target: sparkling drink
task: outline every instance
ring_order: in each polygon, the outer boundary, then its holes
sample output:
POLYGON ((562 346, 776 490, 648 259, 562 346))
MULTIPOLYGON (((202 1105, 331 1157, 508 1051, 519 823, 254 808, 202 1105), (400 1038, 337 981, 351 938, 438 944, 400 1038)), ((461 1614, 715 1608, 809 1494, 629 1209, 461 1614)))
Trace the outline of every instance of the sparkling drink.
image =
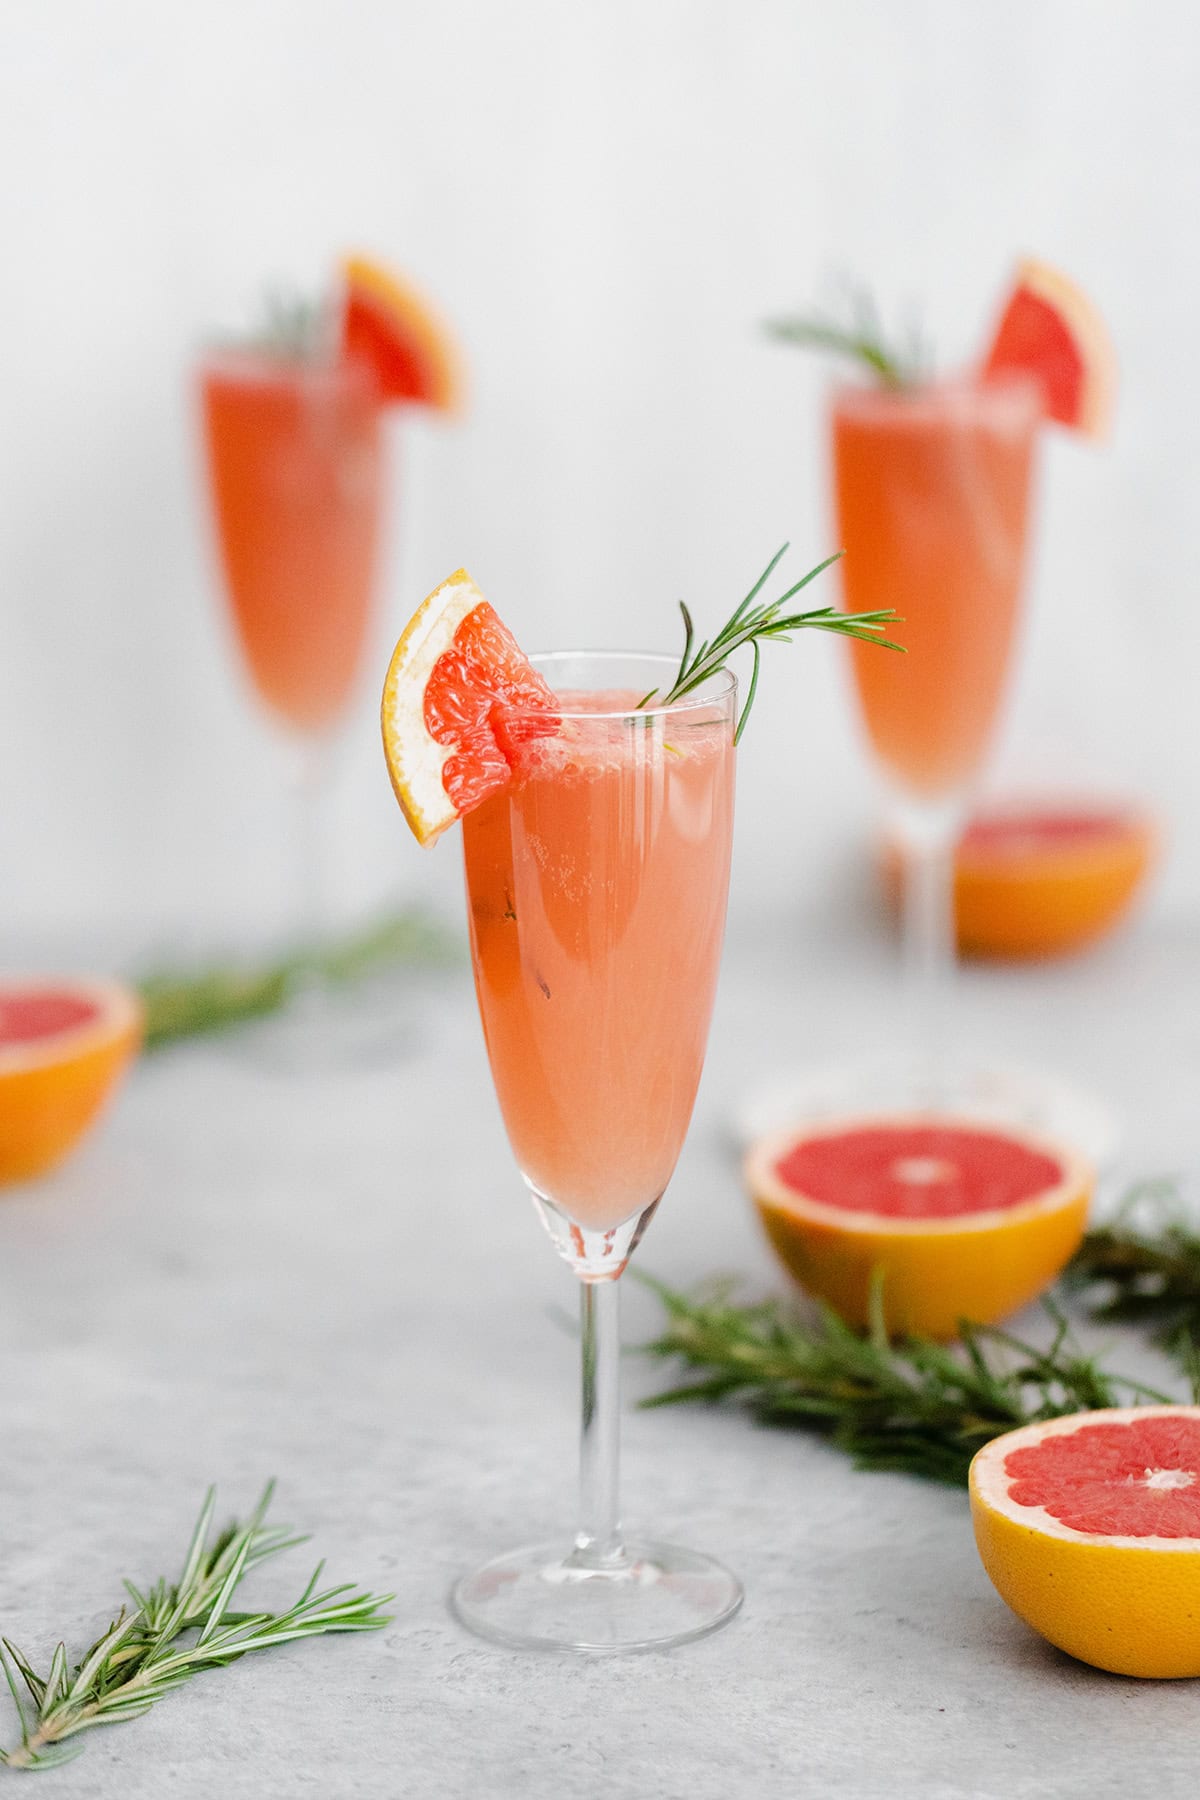
POLYGON ((519 777, 462 821, 477 992, 494 1081, 515 1156, 557 1239, 556 1221, 576 1228, 573 1261, 622 1254, 617 1228, 653 1208, 670 1178, 686 1132, 703 1061, 724 925, 733 818, 734 748, 725 709, 702 704, 668 715, 636 715, 638 691, 564 691, 549 658, 539 665, 557 689, 566 715, 561 734, 533 745, 519 777))
POLYGON ((228 597, 249 671, 260 697, 282 722, 304 733, 321 732, 336 723, 347 705, 362 658, 370 615, 382 492, 381 406, 370 372, 354 361, 328 362, 240 349, 211 354, 202 365, 201 380, 208 468, 228 597))

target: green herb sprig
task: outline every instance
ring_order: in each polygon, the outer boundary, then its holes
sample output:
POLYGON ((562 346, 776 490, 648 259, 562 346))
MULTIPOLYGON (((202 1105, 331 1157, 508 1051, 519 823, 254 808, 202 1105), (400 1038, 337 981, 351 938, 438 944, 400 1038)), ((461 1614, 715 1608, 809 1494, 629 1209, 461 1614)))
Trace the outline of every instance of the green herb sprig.
POLYGON ((1200 1375, 1200 1235, 1182 1213, 1177 1185, 1167 1178, 1142 1182, 1125 1197, 1112 1225, 1090 1230, 1065 1274, 1066 1287, 1081 1297, 1095 1319, 1149 1327, 1154 1343, 1175 1357, 1193 1381, 1200 1375))
POLYGON ((766 1423, 820 1429, 861 1468, 900 1471, 955 1485, 964 1485, 972 1456, 988 1440, 1017 1426, 1087 1409, 1172 1399, 1138 1381, 1107 1371, 1073 1341, 1067 1320, 1052 1302, 1045 1303, 1056 1328, 1052 1343, 1044 1351, 994 1327, 964 1326, 960 1344, 952 1347, 918 1338, 891 1341, 884 1323, 881 1285, 874 1289, 871 1330, 862 1336, 824 1308, 813 1322, 787 1299, 737 1305, 727 1283, 688 1296, 649 1280, 667 1312, 666 1330, 644 1350, 656 1358, 681 1362, 700 1376, 644 1400, 647 1407, 694 1402, 738 1402, 766 1423))
POLYGON ((402 964, 446 965, 458 958, 448 935, 431 920, 416 912, 401 912, 386 917, 344 939, 302 949, 258 966, 236 964, 214 965, 188 972, 162 970, 145 975, 136 983, 146 1010, 144 1045, 153 1050, 180 1040, 216 1032, 280 1012, 309 985, 347 986, 402 964))
POLYGON ((686 637, 676 680, 667 691, 651 690, 638 704, 671 705, 697 689, 721 670, 735 651, 749 644, 753 652, 753 667, 747 695, 735 732, 734 741, 739 743, 756 695, 762 642, 790 642, 792 633, 805 628, 819 629, 903 652, 903 647, 884 636, 887 626, 898 619, 893 608, 859 614, 847 614, 834 607, 788 613, 784 609, 796 595, 844 554, 840 550, 813 568, 772 602, 756 605, 757 598, 790 546, 786 543, 778 550, 742 602, 714 638, 696 645, 694 621, 686 603, 679 601, 686 637))
POLYGON ((854 362, 865 369, 880 384, 893 390, 918 383, 926 374, 929 360, 926 347, 918 331, 910 332, 906 342, 889 341, 873 298, 863 289, 851 288, 846 297, 844 318, 816 311, 767 321, 764 328, 770 337, 802 347, 832 352, 854 362))
POLYGON ((308 1539, 265 1521, 275 1484, 269 1482, 246 1524, 231 1524, 209 1542, 216 1492, 209 1488, 176 1582, 158 1581, 144 1593, 128 1582, 124 1583, 134 1608, 123 1610, 72 1668, 63 1641, 56 1646, 46 1676, 36 1674, 26 1657, 5 1637, 0 1660, 20 1718, 21 1743, 0 1753, 1 1762, 13 1769, 45 1769, 67 1761, 82 1751, 79 1735, 92 1728, 135 1718, 200 1671, 227 1665, 249 1653, 305 1637, 376 1630, 390 1622, 383 1609, 395 1596, 368 1594, 346 1584, 317 1590, 324 1565, 320 1562, 299 1598, 281 1612, 232 1610, 231 1603, 244 1576, 259 1564, 308 1539), (18 1682, 18 1675, 33 1703, 31 1715, 18 1682))

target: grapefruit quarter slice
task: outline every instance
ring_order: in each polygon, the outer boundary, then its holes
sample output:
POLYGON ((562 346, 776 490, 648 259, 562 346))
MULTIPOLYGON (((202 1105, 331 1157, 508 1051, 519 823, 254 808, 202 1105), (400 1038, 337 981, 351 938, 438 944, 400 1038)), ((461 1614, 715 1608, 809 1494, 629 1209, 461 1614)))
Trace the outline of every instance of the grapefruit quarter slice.
POLYGON ((973 1459, 969 1483, 975 1537, 984 1568, 1000 1595, 1017 1615, 1055 1646, 1087 1664, 1122 1675, 1150 1678, 1200 1677, 1200 1406, 1153 1406, 1088 1411, 1029 1425, 990 1441, 973 1459))
POLYGON ((105 1108, 141 1041, 142 1007, 136 995, 118 983, 103 980, 11 978, 0 980, 0 1184, 40 1176, 65 1158, 105 1108))
POLYGON ((461 568, 431 593, 416 611, 395 647, 385 682, 381 713, 384 750, 392 786, 405 817, 420 844, 431 844, 466 812, 509 783, 525 742, 558 732, 560 723, 554 696, 466 571, 461 568))
POLYGON ((446 413, 462 410, 464 389, 461 360, 454 338, 429 300, 408 280, 367 257, 351 256, 343 260, 342 353, 368 362, 374 374, 379 393, 386 402, 418 404, 446 413))
POLYGON ((1068 277, 1041 261, 1027 260, 1020 265, 983 363, 983 379, 989 381, 1019 375, 1033 376, 1041 387, 1046 416, 1089 437, 1100 438, 1108 434, 1116 388, 1116 356, 1106 325, 1089 299, 1068 277))
POLYGON ((890 1331, 950 1340, 964 1321, 990 1325, 1035 1298, 1061 1271, 1083 1236, 1092 1184, 1091 1172, 1076 1154, 1036 1136, 958 1118, 922 1116, 892 1118, 866 1117, 817 1125, 769 1137, 750 1149, 744 1175, 769 1240, 784 1266, 805 1289, 858 1329, 869 1323, 873 1277, 880 1271, 884 1312, 890 1331))

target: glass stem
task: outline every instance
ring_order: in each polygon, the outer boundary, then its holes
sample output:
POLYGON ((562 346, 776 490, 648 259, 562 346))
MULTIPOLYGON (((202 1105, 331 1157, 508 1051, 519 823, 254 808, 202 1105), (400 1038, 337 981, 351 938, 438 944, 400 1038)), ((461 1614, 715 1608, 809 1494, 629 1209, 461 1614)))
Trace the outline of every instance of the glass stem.
POLYGON ((620 1560, 623 1551, 618 1504, 619 1470, 619 1402, 620 1378, 619 1285, 616 1278, 581 1282, 582 1414, 580 1449, 580 1519, 573 1562, 584 1567, 604 1567, 620 1560))
POLYGON ((956 953, 954 911, 953 863, 958 821, 954 815, 940 812, 921 818, 909 817, 902 829, 905 857, 902 921, 902 950, 909 1011, 909 1036, 914 1049, 919 1099, 933 1106, 945 1097, 949 992, 956 953))
POLYGON ((323 829, 329 756, 327 744, 319 737, 310 737, 299 743, 295 781, 295 828, 292 908, 296 948, 302 963, 295 982, 297 995, 310 994, 320 985, 319 960, 327 929, 327 918, 323 829))

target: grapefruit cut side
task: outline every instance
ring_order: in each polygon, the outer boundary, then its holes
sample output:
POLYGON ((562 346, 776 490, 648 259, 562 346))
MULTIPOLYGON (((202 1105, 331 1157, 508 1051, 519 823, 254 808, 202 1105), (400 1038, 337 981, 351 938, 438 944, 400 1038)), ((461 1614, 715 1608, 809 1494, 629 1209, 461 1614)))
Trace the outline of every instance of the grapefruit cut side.
POLYGON ((1099 438, 1108 432, 1116 386, 1116 356, 1107 328, 1089 299, 1067 277, 1044 263, 1026 260, 1020 266, 982 367, 985 382, 1024 374, 1035 378, 1041 388, 1046 416, 1084 434, 1099 438))
POLYGON ((142 1027, 142 1004, 132 992, 115 983, 96 980, 8 980, 0 981, 0 1184, 42 1175, 66 1156, 101 1112, 139 1045, 142 1027))
POLYGON ((882 1272, 884 1313, 891 1331, 948 1340, 964 1321, 989 1325, 1035 1298, 1060 1272, 1083 1236, 1091 1188, 1091 1173, 1077 1155, 1034 1136, 950 1118, 920 1117, 854 1119, 771 1136, 752 1148, 746 1160, 745 1176, 769 1240, 789 1272, 802 1286, 857 1328, 868 1324, 873 1276, 882 1272))
POLYGON ((343 261, 344 301, 342 321, 342 351, 345 356, 360 358, 371 366, 381 397, 386 401, 416 403, 441 411, 458 411, 462 406, 463 386, 459 355, 452 336, 430 303, 412 284, 367 258, 356 256, 343 261))
POLYGON ((382 706, 383 743, 393 789, 411 829, 422 844, 430 844, 463 814, 509 783, 526 745, 558 731, 561 724, 553 692, 532 666, 466 571, 460 569, 425 599, 397 643, 386 677, 382 706))
POLYGON ((985 1569, 1001 1596, 1019 1617, 1060 1649, 1098 1668, 1139 1677, 1200 1677, 1200 1406, 1150 1406, 1085 1412, 1024 1427, 993 1440, 974 1457, 969 1478, 975 1537, 985 1569))

